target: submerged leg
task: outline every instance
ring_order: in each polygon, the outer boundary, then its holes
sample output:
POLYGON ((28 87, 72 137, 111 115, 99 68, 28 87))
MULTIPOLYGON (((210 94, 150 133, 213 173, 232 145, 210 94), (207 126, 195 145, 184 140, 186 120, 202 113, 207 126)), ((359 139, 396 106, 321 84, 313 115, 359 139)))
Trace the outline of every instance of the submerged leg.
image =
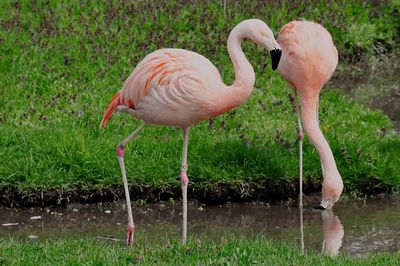
POLYGON ((296 97, 295 98, 296 103, 297 121, 297 130, 299 142, 299 206, 302 207, 303 205, 303 200, 302 202, 303 196, 303 163, 302 144, 304 135, 303 132, 301 122, 300 109, 300 105, 298 99, 297 90, 295 91, 296 97))
POLYGON ((301 250, 304 254, 304 247, 305 249, 304 240, 304 232, 303 215, 303 207, 301 206, 299 206, 300 220, 300 238, 301 246, 301 250))
POLYGON ((127 210, 128 212, 128 219, 127 234, 126 239, 128 247, 129 246, 133 245, 134 241, 134 231, 135 229, 133 219, 131 204, 129 192, 128 184, 124 162, 124 150, 125 146, 139 134, 146 124, 144 123, 141 125, 132 133, 124 140, 117 145, 116 149, 116 153, 119 163, 122 175, 123 180, 126 199, 127 210))
POLYGON ((189 131, 190 127, 184 128, 183 137, 182 160, 180 177, 182 189, 183 203, 183 209, 182 216, 183 214, 182 233, 182 243, 185 244, 187 239, 187 191, 189 180, 186 173, 187 169, 187 151, 188 143, 189 131))

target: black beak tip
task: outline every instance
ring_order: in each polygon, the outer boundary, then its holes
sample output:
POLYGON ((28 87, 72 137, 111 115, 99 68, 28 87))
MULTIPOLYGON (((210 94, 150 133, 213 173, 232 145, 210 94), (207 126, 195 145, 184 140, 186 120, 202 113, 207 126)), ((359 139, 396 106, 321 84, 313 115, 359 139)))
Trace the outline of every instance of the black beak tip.
POLYGON ((273 49, 275 50, 271 50, 270 53, 271 58, 272 62, 272 69, 275 70, 276 70, 279 64, 281 57, 282 51, 279 49, 273 49))
POLYGON ((320 205, 315 207, 314 208, 314 209, 319 210, 324 210, 326 209, 322 206, 320 205))

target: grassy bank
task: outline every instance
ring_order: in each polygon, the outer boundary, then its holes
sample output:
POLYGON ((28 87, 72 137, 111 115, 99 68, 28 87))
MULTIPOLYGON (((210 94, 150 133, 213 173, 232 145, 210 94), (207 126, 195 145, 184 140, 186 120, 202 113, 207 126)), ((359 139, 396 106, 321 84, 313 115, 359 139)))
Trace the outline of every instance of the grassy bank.
POLYGON ((333 259, 329 257, 311 252, 303 253, 297 248, 283 244, 273 245, 270 241, 260 240, 229 239, 219 243, 210 241, 206 242, 191 241, 185 246, 175 242, 165 244, 137 244, 134 248, 128 249, 119 244, 111 244, 89 239, 75 240, 51 240, 39 242, 8 240, 0 240, 0 263, 7 265, 95 265, 130 265, 134 264, 147 265, 263 265, 385 265, 398 265, 400 254, 392 256, 382 255, 372 255, 367 258, 353 258, 342 256, 333 259))
MULTIPOLYGON (((377 4, 355 1, 345 1, 333 3, 299 3, 279 5, 255 4, 251 1, 228 3, 225 10, 219 1, 186 5, 184 1, 169 1, 163 4, 144 1, 131 4, 116 2, 90 2, 82 5, 80 1, 20 2, 0 1, 0 188, 8 189, 25 192, 56 189, 59 194, 74 188, 106 190, 121 184, 119 169, 114 153, 115 145, 140 124, 123 115, 115 115, 104 130, 99 130, 98 126, 109 100, 144 55, 160 47, 174 47, 190 49, 205 55, 219 68, 225 81, 230 84, 235 76, 226 49, 226 40, 230 29, 244 18, 257 17, 267 22, 274 31, 292 19, 305 18, 322 22, 332 33, 343 59, 361 55, 367 56, 396 49, 399 2, 391 1, 377 4)), ((254 92, 246 104, 214 120, 200 123, 191 132, 189 147, 189 173, 194 189, 207 189, 216 184, 242 187, 249 183, 268 181, 268 185, 279 187, 282 182, 294 182, 297 178, 297 151, 294 113, 291 106, 292 92, 276 73, 271 71, 266 51, 247 42, 244 49, 255 69, 257 78, 254 92)), ((393 133, 391 122, 386 116, 344 99, 340 94, 328 88, 322 95, 320 107, 322 129, 333 149, 347 192, 398 189, 400 185, 399 136, 393 133)), ((126 162, 128 175, 133 188, 142 185, 179 192, 178 177, 182 136, 180 130, 164 127, 147 127, 137 141, 127 147, 126 162)), ((321 175, 319 157, 307 140, 304 149, 305 176, 310 183, 318 183, 321 175)))

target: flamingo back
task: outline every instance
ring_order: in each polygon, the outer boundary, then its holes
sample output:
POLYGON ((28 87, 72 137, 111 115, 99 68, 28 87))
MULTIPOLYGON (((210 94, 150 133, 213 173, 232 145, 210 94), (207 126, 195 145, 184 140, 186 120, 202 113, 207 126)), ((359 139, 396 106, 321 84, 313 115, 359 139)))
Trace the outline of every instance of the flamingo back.
POLYGON ((278 69, 281 74, 295 89, 306 90, 310 93, 318 93, 326 82, 330 79, 338 63, 338 55, 337 50, 332 40, 330 33, 321 25, 310 21, 292 21, 281 28, 277 41, 282 48, 283 52, 281 60, 279 64, 278 69))

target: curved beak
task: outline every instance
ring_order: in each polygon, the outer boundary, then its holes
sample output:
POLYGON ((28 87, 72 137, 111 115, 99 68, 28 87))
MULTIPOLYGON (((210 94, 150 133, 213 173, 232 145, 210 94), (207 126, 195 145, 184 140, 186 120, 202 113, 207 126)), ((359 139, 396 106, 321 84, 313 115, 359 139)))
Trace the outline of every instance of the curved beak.
POLYGON ((272 70, 276 70, 279 64, 282 52, 280 49, 274 49, 270 51, 270 54, 272 62, 272 70))

